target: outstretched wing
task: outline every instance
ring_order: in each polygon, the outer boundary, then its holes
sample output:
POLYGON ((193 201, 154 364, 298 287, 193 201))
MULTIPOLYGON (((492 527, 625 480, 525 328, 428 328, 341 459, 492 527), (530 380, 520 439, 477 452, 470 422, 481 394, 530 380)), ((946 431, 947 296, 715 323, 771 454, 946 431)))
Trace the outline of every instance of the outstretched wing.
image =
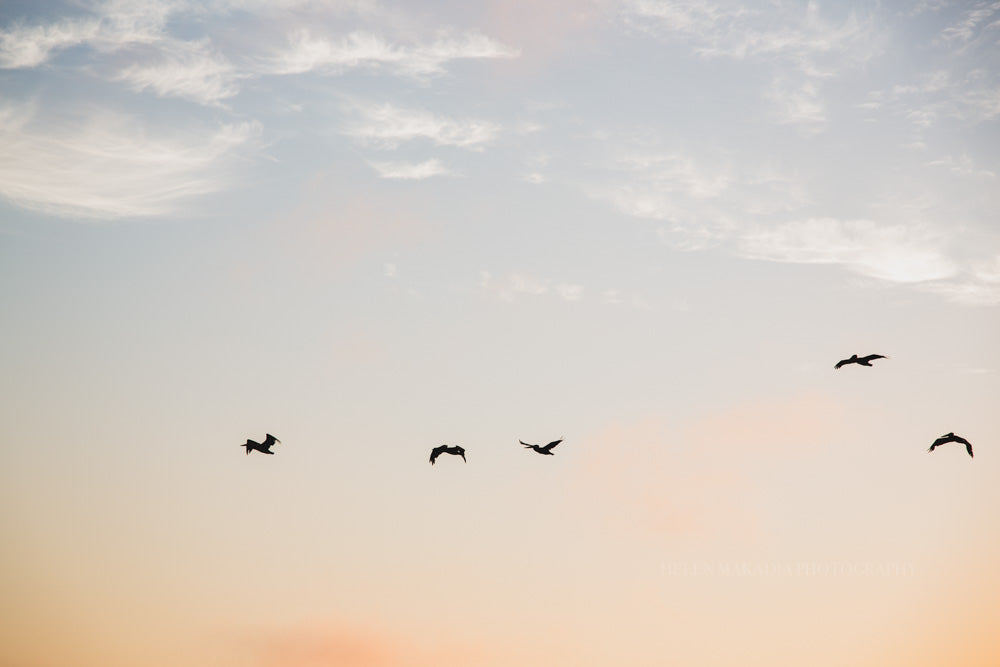
POLYGON ((282 442, 270 434, 266 434, 266 438, 263 444, 265 447, 269 447, 276 443, 282 442))
POLYGON ((943 436, 938 438, 933 442, 929 451, 932 451, 936 447, 947 443, 951 441, 949 437, 943 436))
POLYGON ((429 460, 432 465, 434 464, 437 457, 447 449, 447 445, 442 445, 432 449, 429 460))
POLYGON ((971 443, 963 437, 955 435, 950 435, 950 441, 958 443, 964 444, 968 454, 973 458, 973 451, 971 443))
POLYGON ((836 366, 835 364, 835 369, 838 369, 847 364, 851 363, 853 362, 849 359, 845 359, 837 362, 836 366))
POLYGON ((859 359, 859 361, 866 362, 870 362, 876 359, 888 358, 886 356, 878 354, 871 354, 859 359))
POLYGON ((556 447, 558 444, 562 442, 562 439, 548 443, 545 447, 540 448, 545 451, 549 451, 556 447))

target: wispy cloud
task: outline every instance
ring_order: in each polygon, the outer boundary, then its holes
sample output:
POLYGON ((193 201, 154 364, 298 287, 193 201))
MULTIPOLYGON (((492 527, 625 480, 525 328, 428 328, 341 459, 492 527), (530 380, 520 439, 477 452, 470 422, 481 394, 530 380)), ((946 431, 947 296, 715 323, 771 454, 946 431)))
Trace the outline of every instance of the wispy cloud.
POLYGON ((101 33, 101 22, 95 19, 81 21, 64 21, 46 25, 28 26, 22 24, 0 31, 0 68, 11 69, 35 67, 45 62, 57 51, 93 40, 101 33))
MULTIPOLYGON (((727 161, 695 160, 677 152, 629 151, 620 138, 608 137, 604 140, 623 154, 617 159, 594 160, 605 166, 585 188, 590 196, 607 202, 628 216, 661 222, 657 235, 667 246, 688 252, 715 246, 740 257, 773 262, 838 265, 853 273, 891 283, 926 284, 958 280, 961 267, 953 248, 954 234, 932 221, 948 209, 934 196, 928 201, 874 200, 864 207, 871 217, 846 218, 822 213, 826 207, 812 197, 802 181, 770 167, 743 169, 727 161)), ((939 164, 963 175, 992 178, 968 159, 943 161, 939 164)), ((989 293, 989 278, 979 277, 961 284, 974 294, 989 293)), ((956 283, 950 282, 938 291, 958 294, 956 283)))
POLYGON ((940 37, 946 41, 956 41, 967 42, 983 30, 990 28, 996 28, 1000 19, 1000 2, 991 1, 987 2, 980 1, 973 6, 968 8, 963 11, 961 18, 943 30, 940 37))
POLYGON ((924 94, 937 93, 948 88, 951 84, 951 78, 947 70, 937 69, 924 74, 917 80, 911 83, 894 85, 891 90, 892 95, 897 97, 902 95, 911 94, 924 94))
POLYGON ((889 91, 874 91, 869 94, 866 104, 871 108, 880 108, 902 116, 917 126, 927 128, 947 119, 972 124, 988 121, 1000 116, 1000 83, 996 83, 996 76, 981 69, 974 69, 960 77, 946 70, 935 70, 922 75, 909 83, 894 85, 889 91))
POLYGON ((654 309, 653 305, 646 298, 639 294, 624 292, 618 289, 611 288, 600 291, 600 296, 601 302, 607 304, 615 306, 628 306, 638 310, 650 311, 654 309))
MULTIPOLYGON (((533 278, 524 276, 518 273, 512 273, 503 281, 498 284, 494 287, 498 292, 501 298, 505 300, 512 300, 515 294, 541 295, 548 293, 550 289, 549 285, 549 281, 543 281, 533 278)), ((488 276, 484 276, 483 281, 488 284, 492 283, 492 279, 488 276)))
POLYGON ((357 118, 346 126, 344 133, 362 142, 381 148, 393 149, 406 142, 423 139, 438 145, 458 147, 477 150, 493 141, 499 133, 500 127, 492 122, 475 119, 457 119, 436 115, 424 110, 402 108, 386 103, 382 104, 356 104, 352 110, 357 118))
POLYGON ((33 105, 16 105, 0 108, 0 194, 18 205, 56 215, 101 218, 159 215, 175 211, 184 199, 221 190, 231 182, 231 158, 258 133, 256 125, 250 123, 223 125, 212 130, 182 134, 169 134, 149 131, 134 119, 98 109, 81 119, 73 118, 53 119, 39 116, 33 105))
POLYGON ((267 75, 283 75, 309 73, 331 75, 357 69, 421 78, 443 73, 449 63, 460 60, 517 58, 518 51, 478 32, 444 33, 426 41, 412 35, 408 41, 392 41, 373 31, 357 30, 338 36, 316 35, 316 22, 310 27, 301 26, 312 13, 327 14, 345 10, 359 3, 337 3, 323 7, 305 0, 276 3, 225 1, 202 5, 184 0, 109 0, 85 6, 88 13, 81 17, 31 25, 21 22, 0 29, 0 68, 32 68, 47 63, 62 50, 82 45, 91 49, 88 58, 96 74, 124 82, 137 91, 149 90, 160 96, 179 96, 209 106, 238 93, 240 80, 267 75), (182 39, 171 31, 171 21, 181 16, 221 17, 236 9, 253 14, 252 26, 263 36, 257 41, 238 42, 224 40, 231 54, 207 37, 182 39), (286 47, 264 51, 258 44, 274 42, 268 36, 271 18, 276 24, 292 23, 286 47), (130 64, 123 68, 117 63, 125 56, 130 64))
POLYGON ((222 100, 236 95, 239 91, 238 80, 249 75, 239 73, 232 63, 211 47, 207 40, 197 42, 170 40, 143 64, 133 64, 121 70, 115 78, 128 83, 133 90, 141 91, 148 88, 160 96, 172 96, 186 98, 204 105, 216 105, 222 100))
POLYGON ((661 233, 662 240, 682 249, 691 250, 706 247, 724 237, 727 215, 719 203, 723 195, 732 198, 733 175, 727 166, 708 165, 676 151, 639 150, 621 145, 622 139, 612 138, 613 150, 618 155, 600 160, 609 167, 595 176, 593 182, 583 186, 589 196, 609 203, 626 215, 665 222, 670 226, 661 233))
POLYGON ((61 50, 80 45, 86 45, 98 51, 109 53, 133 44, 151 44, 163 39, 168 18, 187 4, 180 0, 105 0, 86 7, 89 14, 78 18, 64 19, 46 24, 31 25, 18 21, 0 32, 0 68, 32 68, 45 63, 61 50))
POLYGON ((527 295, 531 296, 554 295, 566 301, 573 302, 582 300, 584 295, 584 288, 579 285, 561 281, 554 281, 547 279, 540 279, 515 272, 498 279, 485 270, 480 273, 480 287, 496 294, 504 301, 513 301, 517 295, 527 295))
POLYGON ((965 106, 971 119, 976 122, 992 120, 1000 116, 1000 84, 983 81, 982 83, 974 84, 958 94, 959 102, 965 106))
POLYGON ((996 177, 996 173, 991 170, 978 167, 968 155, 962 155, 958 157, 948 156, 943 158, 926 162, 926 166, 940 167, 945 168, 952 173, 962 176, 967 176, 986 179, 992 179, 996 177))
POLYGON ((750 258, 799 263, 842 264, 863 275, 887 281, 903 283, 938 280, 955 275, 957 267, 940 249, 941 237, 929 231, 901 225, 880 225, 868 220, 841 220, 830 218, 817 218, 775 225, 761 226, 743 233, 738 245, 740 254, 750 258))
POLYGON ((797 86, 790 86, 786 83, 781 81, 775 81, 768 96, 776 109, 777 120, 782 123, 791 124, 802 126, 814 131, 819 129, 826 120, 824 105, 820 97, 818 85, 814 81, 808 80, 797 86))
POLYGON ((503 301, 514 302, 520 297, 535 297, 555 298, 571 303, 587 301, 607 306, 626 307, 642 311, 651 311, 656 309, 646 297, 638 293, 611 288, 599 289, 591 289, 575 282, 537 277, 518 272, 513 272, 500 276, 495 276, 487 271, 481 271, 479 282, 480 289, 503 301))
POLYGON ((417 163, 395 162, 372 162, 368 163, 378 172, 380 177, 388 179, 419 180, 439 175, 445 175, 453 173, 437 159, 430 159, 423 162, 417 163))
POLYGON ((958 276, 953 280, 934 283, 927 285, 926 289, 943 295, 959 303, 982 306, 994 306, 1000 304, 1000 253, 990 260, 974 262, 969 270, 958 276))
POLYGON ((322 73, 335 74, 354 68, 384 69, 401 75, 422 76, 442 73, 446 64, 454 60, 512 58, 518 55, 517 51, 479 33, 468 33, 457 37, 441 38, 428 44, 404 45, 390 42, 379 35, 367 32, 355 32, 340 38, 315 37, 306 29, 290 35, 288 46, 263 60, 260 69, 262 73, 277 74, 294 74, 315 71, 322 73))
POLYGON ((583 297, 584 290, 582 286, 568 283, 560 283, 555 286, 556 293, 562 298, 567 301, 580 301, 583 297))
POLYGON ((795 65, 805 72, 814 75, 825 75, 852 63, 867 60, 878 50, 878 33, 871 18, 861 18, 853 11, 841 22, 824 19, 817 3, 809 2, 800 10, 778 2, 751 8, 737 3, 705 3, 694 0, 631 0, 625 4, 625 16, 630 25, 667 39, 682 40, 691 44, 694 52, 704 57, 757 58, 778 58, 795 65), (836 60, 824 57, 837 56, 836 60))

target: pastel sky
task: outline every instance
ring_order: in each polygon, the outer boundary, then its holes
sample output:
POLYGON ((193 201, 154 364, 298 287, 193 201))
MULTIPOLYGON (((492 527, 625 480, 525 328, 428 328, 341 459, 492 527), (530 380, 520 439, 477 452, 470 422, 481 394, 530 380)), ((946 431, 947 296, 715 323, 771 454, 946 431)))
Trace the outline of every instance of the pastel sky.
POLYGON ((543 665, 842 666, 1000 665, 1000 202, 1000 2, 696 2, 685 0, 445 0, 414 2, 287 0, 7 0, 0 5, 0 315, 0 664, 22 667, 243 667, 543 665), (271 432, 281 439, 274 456, 245 455, 239 444, 271 432), (464 445, 468 461, 445 455, 430 467, 429 449, 443 443, 464 445), (888 355, 871 368, 832 366, 852 353, 888 355), (973 442, 974 460, 958 445, 926 448, 949 430, 973 442), (563 438, 551 458, 519 446, 563 438))

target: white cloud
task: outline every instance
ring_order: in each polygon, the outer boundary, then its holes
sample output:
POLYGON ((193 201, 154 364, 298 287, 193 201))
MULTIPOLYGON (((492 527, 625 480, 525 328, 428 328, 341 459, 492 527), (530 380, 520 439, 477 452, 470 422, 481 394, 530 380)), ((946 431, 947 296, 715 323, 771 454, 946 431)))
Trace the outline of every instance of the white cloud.
POLYGON ((988 121, 1000 116, 1000 86, 992 86, 987 84, 971 87, 959 94, 959 101, 966 106, 974 121, 988 121))
POLYGON ((33 26, 17 25, 9 29, 0 31, 0 68, 10 69, 35 67, 47 61, 54 52, 95 39, 101 30, 101 24, 96 18, 83 21, 67 21, 46 25, 33 26))
POLYGON ((175 211, 184 199, 220 190, 230 183, 230 158, 257 133, 257 127, 250 123, 223 125, 213 131, 172 135, 149 131, 133 119, 104 111, 95 111, 81 120, 52 120, 39 118, 31 105, 0 107, 0 195, 21 206, 55 215, 106 218, 159 215, 175 211))
POLYGON ((800 125, 815 130, 826 121, 824 106, 820 99, 818 86, 812 81, 806 81, 799 86, 794 88, 789 86, 782 82, 775 81, 768 96, 774 105, 776 110, 778 121, 782 123, 800 125))
POLYGON ((931 291, 942 294, 954 301, 962 304, 971 305, 993 306, 1000 305, 1000 253, 990 260, 973 263, 971 270, 958 277, 954 280, 930 284, 925 287, 931 291))
POLYGON ((892 95, 896 97, 909 94, 927 94, 936 93, 946 89, 952 84, 950 75, 948 71, 939 69, 924 74, 914 83, 894 85, 891 90, 892 95))
POLYGON ((924 13, 931 12, 937 12, 947 7, 952 4, 955 0, 921 0, 912 7, 909 12, 909 16, 917 16, 924 13))
POLYGON ((555 290, 558 295, 565 300, 570 301, 580 301, 583 297, 583 287, 579 285, 565 283, 561 283, 556 286, 555 290))
POLYGON ((125 82, 136 90, 151 90, 158 95, 180 97, 211 106, 238 93, 240 80, 268 74, 279 75, 313 72, 331 75, 358 68, 416 77, 443 74, 447 65, 457 60, 515 58, 519 52, 481 33, 443 34, 429 41, 392 42, 370 31, 357 30, 340 37, 314 36, 311 31, 326 17, 352 9, 359 14, 367 12, 391 26, 398 19, 358 2, 325 4, 301 1, 274 3, 229 0, 201 3, 185 0, 107 0, 83 5, 83 17, 33 25, 18 22, 0 29, 0 68, 34 68, 51 60, 60 50, 85 44, 91 53, 79 62, 86 62, 97 75, 125 82), (180 39, 171 33, 171 21, 178 18, 220 19, 236 9, 252 13, 257 37, 240 43, 229 39, 227 45, 237 51, 227 56, 210 38, 180 39), (260 44, 271 44, 272 25, 301 25, 311 20, 310 28, 293 28, 286 48, 262 54, 260 44), (119 64, 124 58, 129 64, 123 68, 119 64))
POLYGON ((654 25, 665 32, 671 32, 698 38, 709 39, 727 24, 731 24, 747 14, 747 10, 739 6, 725 7, 716 4, 694 0, 634 0, 625 3, 625 12, 634 22, 638 19, 655 19, 654 25))
POLYGON ((445 175, 453 173, 448 169, 437 159, 431 159, 420 163, 390 162, 370 162, 369 164, 378 172, 380 177, 388 179, 419 180, 438 175, 445 175))
POLYGON ((439 74, 450 61, 464 59, 515 58, 519 53, 490 38, 478 33, 469 33, 460 37, 439 39, 429 44, 407 46, 390 43, 380 36, 367 32, 354 32, 340 39, 316 38, 306 29, 290 35, 288 48, 273 54, 263 61, 260 67, 262 73, 277 74, 294 74, 313 71, 335 74, 358 67, 385 68, 394 73, 415 76, 439 74))
MULTIPOLYGON (((717 246, 738 256, 766 261, 838 265, 859 275, 891 283, 946 284, 955 292, 960 267, 951 249, 955 231, 933 223, 953 208, 935 196, 925 201, 907 193, 902 204, 894 199, 870 201, 865 207, 871 215, 850 220, 821 213, 831 205, 813 199, 802 178, 792 176, 767 163, 745 170, 731 164, 692 159, 678 152, 628 152, 626 139, 603 135, 602 140, 615 151, 625 151, 624 157, 595 159, 592 163, 610 166, 599 170, 584 188, 591 197, 606 201, 627 215, 662 222, 656 232, 661 241, 675 249, 691 251, 717 246)), ((994 177, 964 157, 934 163, 958 173, 983 179, 994 177)), ((980 277, 960 283, 973 295, 991 294, 988 279, 980 277)), ((605 302, 614 303, 619 297, 613 291, 603 295, 605 302)))
POLYGON ((801 12, 779 2, 750 8, 741 4, 701 2, 697 0, 631 0, 625 4, 625 19, 632 25, 666 39, 678 39, 691 43, 695 53, 706 57, 757 58, 779 58, 795 65, 807 74, 819 76, 827 75, 845 66, 868 59, 880 48, 872 19, 860 19, 853 11, 839 24, 825 19, 820 15, 818 3, 808 2, 801 12))
POLYGON ((101 52, 109 53, 133 44, 152 44, 163 38, 166 24, 171 15, 186 5, 181 0, 107 0, 91 4, 91 16, 62 20, 54 23, 30 26, 23 23, 17 23, 0 33, 0 68, 31 68, 45 63, 59 50, 85 44, 101 52))
MULTIPOLYGON (((495 295, 503 301, 513 301, 520 295, 539 297, 547 296, 558 298, 570 303, 576 303, 584 301, 587 289, 582 285, 566 281, 556 281, 529 276, 519 273, 510 273, 505 277, 497 279, 487 271, 481 271, 479 284, 480 288, 495 295)), ((626 293, 616 289, 605 289, 595 292, 597 296, 596 302, 608 306, 621 306, 644 311, 654 310, 652 304, 643 296, 633 293, 626 293)))
POLYGON ((113 71, 109 78, 126 82, 136 91, 150 89, 160 96, 184 97, 203 104, 213 105, 237 92, 236 80, 250 75, 242 74, 205 39, 189 41, 172 38, 167 33, 168 20, 182 9, 195 9, 179 1, 154 2, 146 0, 110 0, 92 5, 93 16, 38 26, 17 25, 0 33, 0 68, 29 68, 44 64, 59 50, 85 44, 101 55, 120 54, 130 62, 126 68, 115 68, 112 60, 99 61, 93 71, 99 73, 113 71))
POLYGON ((238 79, 247 76, 239 74, 234 65, 212 48, 207 41, 191 42, 171 40, 165 42, 149 64, 133 64, 116 74, 117 79, 127 82, 134 90, 141 91, 149 88, 160 96, 172 96, 185 98, 206 105, 217 105, 221 100, 234 96, 239 92, 238 79))
POLYGON ((583 299, 584 290, 582 286, 566 282, 559 282, 553 288, 549 279, 540 279, 519 273, 511 273, 499 281, 495 280, 489 272, 483 271, 481 274, 480 287, 493 292, 502 300, 511 301, 518 295, 540 296, 550 294, 570 302, 576 302, 583 299))
POLYGON ((512 299, 514 294, 542 295, 549 292, 548 281, 541 281, 515 273, 508 277, 506 285, 501 288, 501 296, 508 300, 512 299))
POLYGON ((448 117, 435 115, 423 110, 405 109, 387 104, 356 105, 353 110, 360 117, 344 129, 345 133, 365 143, 384 148, 393 149, 406 142, 418 139, 426 139, 436 144, 471 149, 480 149, 495 139, 499 132, 499 126, 491 122, 471 119, 457 120, 448 117))
POLYGON ((691 158, 676 152, 662 153, 657 152, 629 153, 619 158, 618 166, 634 175, 635 179, 654 184, 659 192, 681 193, 697 199, 708 199, 716 197, 726 190, 731 184, 731 178, 726 170, 710 170, 698 165, 691 158))
POLYGON ((996 177, 995 172, 977 167, 968 155, 962 155, 957 158, 950 156, 940 159, 926 162, 924 166, 942 167, 957 175, 975 177, 979 178, 992 179, 996 177))
POLYGON ((995 26, 994 17, 1000 16, 1000 2, 980 2, 974 7, 966 10, 958 21, 942 31, 941 36, 945 41, 952 41, 956 40, 966 42, 970 40, 982 29, 995 26))
POLYGON ((956 273, 956 266, 940 249, 941 237, 929 231, 901 225, 880 225, 868 220, 841 220, 830 218, 814 218, 775 225, 762 225, 744 232, 738 242, 738 253, 749 258, 798 263, 842 264, 863 275, 891 282, 908 283, 946 279, 956 273))
POLYGON ((659 232, 661 240, 675 247, 687 250, 703 248, 714 243, 724 236, 724 229, 728 224, 723 202, 738 196, 732 191, 733 177, 728 167, 708 167, 680 153, 629 150, 616 146, 614 150, 624 152, 619 157, 601 160, 610 166, 610 172, 599 173, 593 183, 584 187, 590 197, 611 203, 616 209, 629 216, 667 222, 670 227, 659 232))

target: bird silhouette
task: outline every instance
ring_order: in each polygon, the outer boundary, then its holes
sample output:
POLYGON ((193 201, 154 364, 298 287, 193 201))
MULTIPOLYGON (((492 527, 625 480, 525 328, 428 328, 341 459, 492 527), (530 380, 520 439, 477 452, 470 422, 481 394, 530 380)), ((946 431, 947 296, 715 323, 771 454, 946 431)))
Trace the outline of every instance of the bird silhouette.
POLYGON ((245 445, 240 445, 246 448, 246 453, 248 456, 252 449, 266 454, 274 455, 274 452, 269 449, 276 443, 282 442, 270 434, 266 434, 266 438, 263 444, 248 439, 245 445))
POLYGON ((433 466, 436 459, 443 453, 458 455, 465 461, 465 449, 460 446, 456 446, 440 445, 440 446, 433 448, 430 455, 430 462, 433 466))
POLYGON ((563 441, 561 439, 549 443, 543 447, 542 446, 529 444, 519 440, 519 441, 524 447, 532 449, 540 454, 547 455, 554 455, 551 450, 563 441))
POLYGON ((971 443, 965 439, 957 435, 953 432, 950 432, 938 438, 933 442, 927 452, 932 452, 937 447, 944 444, 955 442, 964 444, 970 457, 973 457, 973 449, 971 443))
POLYGON ((835 365, 835 369, 840 369, 842 366, 850 364, 856 364, 871 367, 871 361, 876 359, 887 358, 883 355, 877 354, 871 354, 864 357, 858 357, 857 354, 852 354, 851 358, 841 360, 835 365))

